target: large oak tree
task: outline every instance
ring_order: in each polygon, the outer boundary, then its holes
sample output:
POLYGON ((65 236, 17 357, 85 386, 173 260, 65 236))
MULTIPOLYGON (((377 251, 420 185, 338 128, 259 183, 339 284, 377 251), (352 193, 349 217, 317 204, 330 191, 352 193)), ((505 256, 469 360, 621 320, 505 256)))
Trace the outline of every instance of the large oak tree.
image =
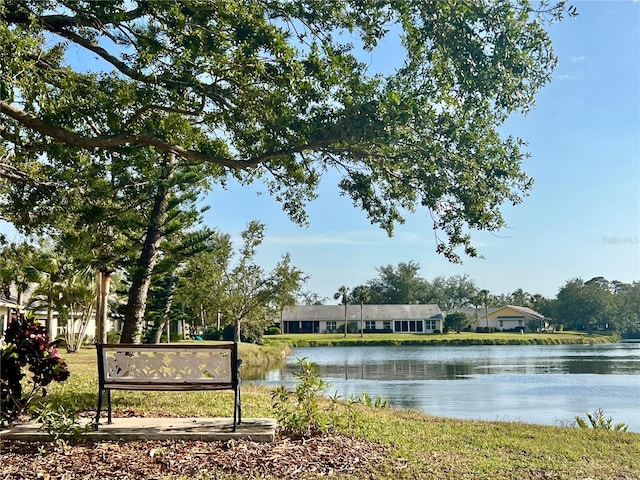
MULTIPOLYGON (((191 175, 201 189, 232 176, 245 183, 263 180, 295 222, 305 223, 304 203, 312 198, 322 173, 332 168, 342 174, 339 186, 370 219, 390 233, 406 212, 422 206, 432 214, 438 252, 458 261, 460 248, 468 255, 476 255, 469 232, 475 229, 496 230, 505 223, 499 209, 504 202, 520 203, 532 182, 521 169, 523 141, 500 135, 498 128, 511 113, 531 109, 535 93, 549 81, 556 61, 544 26, 562 15, 564 4, 537 3, 535 9, 525 0, 418 2, 413 0, 381 1, 170 0, 166 1, 0 0, 0 178, 6 188, 20 187, 22 195, 47 195, 69 187, 57 177, 62 169, 73 171, 75 156, 89 155, 147 158, 148 168, 155 170, 148 228, 140 244, 140 255, 129 301, 126 340, 139 341, 147 287, 165 232, 167 208, 181 186, 174 178, 191 175), (404 57, 395 71, 383 74, 372 73, 363 59, 375 55, 378 42, 401 42, 404 57)), ((13 217, 12 204, 0 190, 0 215, 22 228, 35 218, 13 217)), ((131 172, 131 184, 145 183, 139 163, 131 172)))

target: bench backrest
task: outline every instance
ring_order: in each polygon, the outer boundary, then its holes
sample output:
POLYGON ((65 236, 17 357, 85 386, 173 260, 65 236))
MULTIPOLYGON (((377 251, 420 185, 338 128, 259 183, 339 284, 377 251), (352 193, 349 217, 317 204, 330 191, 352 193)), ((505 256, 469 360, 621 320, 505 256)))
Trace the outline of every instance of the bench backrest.
POLYGON ((138 388, 142 387, 163 389, 236 388, 238 384, 237 359, 237 343, 226 343, 222 344, 157 344, 153 345, 143 344, 97 344, 99 380, 102 388, 138 388))

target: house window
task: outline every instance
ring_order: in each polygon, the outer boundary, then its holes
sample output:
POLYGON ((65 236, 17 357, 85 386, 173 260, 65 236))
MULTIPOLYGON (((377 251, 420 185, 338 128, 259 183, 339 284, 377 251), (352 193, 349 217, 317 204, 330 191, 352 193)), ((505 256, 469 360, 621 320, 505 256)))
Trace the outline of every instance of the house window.
POLYGON ((407 320, 403 321, 395 321, 395 332, 423 332, 424 326, 423 321, 418 321, 412 320, 408 321, 407 320))
MULTIPOLYGON (((383 324, 383 329, 387 330, 391 330, 391 321, 384 321, 383 324)), ((638 322, 640 325, 640 314, 638 318, 638 322)))
POLYGON ((430 331, 438 329, 437 328, 437 321, 435 320, 425 320, 425 326, 427 331, 432 330, 430 331))
POLYGON ((365 328, 368 330, 375 330, 376 326, 376 323, 377 322, 368 320, 368 321, 365 322, 365 328))
POLYGON ((523 321, 521 318, 518 322, 518 324, 520 327, 523 326, 523 321))
POLYGON ((336 331, 337 328, 336 321, 327 321, 326 328, 328 332, 332 332, 336 331))
POLYGON ((503 320, 499 320, 499 325, 501 328, 504 327, 504 322, 503 320))

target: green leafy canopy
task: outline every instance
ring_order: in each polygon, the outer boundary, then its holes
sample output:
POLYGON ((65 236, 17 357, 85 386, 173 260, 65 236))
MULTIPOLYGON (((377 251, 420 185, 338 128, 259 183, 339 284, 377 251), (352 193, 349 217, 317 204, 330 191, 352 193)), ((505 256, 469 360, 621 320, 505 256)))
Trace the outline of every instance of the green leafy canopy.
MULTIPOLYGON (((531 180, 521 169, 523 141, 499 135, 498 128, 513 111, 527 112, 534 104, 534 94, 549 80, 556 63, 545 26, 568 11, 564 5, 522 0, 430 2, 400 1, 208 1, 200 0, 164 1, 0 0, 0 205, 0 214, 11 219, 11 208, 32 191, 49 192, 68 187, 69 176, 85 153, 115 162, 133 155, 148 162, 148 168, 123 169, 114 163, 122 180, 128 171, 131 184, 141 184, 161 151, 177 156, 181 175, 191 178, 200 189, 233 176, 246 184, 261 179, 295 222, 305 223, 305 203, 312 199, 320 177, 329 168, 341 172, 340 188, 370 219, 391 234, 406 213, 422 206, 431 212, 439 252, 456 261, 459 249, 476 256, 469 232, 474 229, 497 230, 505 223, 500 211, 503 202, 519 203, 531 186, 531 180), (401 66, 389 74, 370 72, 362 54, 375 55, 379 41, 399 39, 405 52, 401 66), (27 190, 19 195, 5 193, 16 184, 27 190)), ((18 216, 16 223, 28 223, 18 216)))

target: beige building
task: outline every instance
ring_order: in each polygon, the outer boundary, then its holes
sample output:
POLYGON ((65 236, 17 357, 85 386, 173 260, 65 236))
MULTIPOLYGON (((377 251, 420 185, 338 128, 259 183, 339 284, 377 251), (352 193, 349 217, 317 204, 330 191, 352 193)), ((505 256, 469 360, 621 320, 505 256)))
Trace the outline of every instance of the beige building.
MULTIPOLYGON (((347 305, 347 318, 348 332, 359 332, 362 324, 362 329, 367 333, 431 333, 442 331, 444 317, 438 305, 362 305, 347 305)), ((285 308, 282 314, 281 327, 283 333, 324 333, 343 332, 345 323, 345 305, 308 305, 285 308)))
POLYGON ((517 330, 521 329, 525 331, 541 331, 549 327, 549 325, 544 316, 532 309, 526 307, 507 305, 507 306, 496 309, 494 311, 480 317, 479 324, 480 327, 492 327, 497 331, 504 331, 517 330))

